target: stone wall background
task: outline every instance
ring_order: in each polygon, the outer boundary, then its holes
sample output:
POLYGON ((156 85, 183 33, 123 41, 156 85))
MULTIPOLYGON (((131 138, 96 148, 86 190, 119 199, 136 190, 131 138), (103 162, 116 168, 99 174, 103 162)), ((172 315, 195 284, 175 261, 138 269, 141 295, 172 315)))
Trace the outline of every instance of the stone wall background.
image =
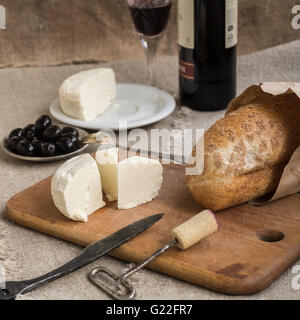
MULTIPOLYGON (((72 63, 108 61, 143 58, 143 52, 135 34, 126 0, 1 0, 0 4, 5 6, 7 14, 7 30, 0 32, 0 67, 21 66, 57 65, 72 63)), ((300 30, 293 30, 291 26, 292 15, 291 8, 298 2, 294 0, 239 0, 239 55, 263 49, 300 38, 300 30)), ((159 55, 175 55, 177 51, 176 0, 174 0, 174 5, 168 29, 159 51, 159 55)))

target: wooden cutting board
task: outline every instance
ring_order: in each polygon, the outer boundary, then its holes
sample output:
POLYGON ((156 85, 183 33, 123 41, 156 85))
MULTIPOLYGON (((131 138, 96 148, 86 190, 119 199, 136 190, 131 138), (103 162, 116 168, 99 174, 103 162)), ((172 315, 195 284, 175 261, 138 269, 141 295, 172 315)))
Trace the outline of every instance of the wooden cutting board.
MULTIPOLYGON (((185 251, 175 248, 170 249, 150 264, 149 268, 166 274, 225 294, 242 295, 255 293, 267 287, 274 281, 293 263, 300 257, 300 195, 294 195, 287 198, 262 207, 257 207, 245 205, 218 212, 217 216, 221 230, 193 247, 185 251), (276 242, 268 242, 258 239, 259 236, 265 240, 279 240, 284 235, 283 239, 276 242)), ((166 165, 164 169, 164 182, 160 194, 153 202, 128 210, 116 210, 116 203, 110 203, 89 217, 89 223, 73 222, 64 217, 55 207, 50 194, 50 177, 23 191, 9 200, 6 207, 9 218, 19 224, 80 245, 85 246, 96 241, 141 218, 158 213, 165 213, 165 217, 152 227, 112 252, 111 255, 130 262, 138 262, 150 255, 169 241, 169 235, 171 230, 203 209, 192 198, 185 183, 184 167, 179 165, 166 165)))

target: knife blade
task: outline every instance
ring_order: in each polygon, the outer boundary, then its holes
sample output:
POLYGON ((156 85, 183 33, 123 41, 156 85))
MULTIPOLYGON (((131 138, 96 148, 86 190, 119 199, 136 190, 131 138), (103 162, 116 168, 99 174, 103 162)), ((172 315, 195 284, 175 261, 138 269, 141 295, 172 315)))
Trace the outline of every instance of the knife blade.
POLYGON ((6 282, 4 288, 0 288, 0 300, 8 300, 15 299, 17 294, 24 294, 50 282, 62 277, 87 265, 113 250, 148 228, 160 220, 165 214, 157 214, 137 221, 103 239, 88 246, 83 250, 81 254, 64 265, 42 276, 30 280, 20 281, 14 281, 6 282))

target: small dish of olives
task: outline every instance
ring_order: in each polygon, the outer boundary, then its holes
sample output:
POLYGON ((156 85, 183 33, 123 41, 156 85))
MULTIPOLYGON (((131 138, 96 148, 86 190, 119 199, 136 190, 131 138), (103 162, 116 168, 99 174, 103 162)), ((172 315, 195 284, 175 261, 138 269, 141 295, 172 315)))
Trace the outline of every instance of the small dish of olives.
POLYGON ((59 125, 52 122, 51 118, 46 115, 42 115, 34 124, 30 124, 22 128, 17 128, 11 131, 8 137, 3 139, 1 146, 5 153, 15 158, 23 160, 38 162, 46 162, 63 160, 72 157, 77 154, 80 153, 88 147, 88 144, 82 143, 83 138, 87 137, 88 133, 84 130, 68 126, 59 125))

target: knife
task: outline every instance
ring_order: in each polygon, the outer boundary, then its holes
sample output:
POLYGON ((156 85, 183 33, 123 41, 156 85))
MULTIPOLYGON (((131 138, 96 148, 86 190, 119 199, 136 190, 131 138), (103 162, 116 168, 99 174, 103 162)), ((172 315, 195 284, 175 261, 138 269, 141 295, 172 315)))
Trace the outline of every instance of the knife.
POLYGON ((154 224, 162 218, 165 214, 156 214, 133 223, 126 227, 103 239, 90 245, 84 249, 80 255, 57 269, 44 275, 30 280, 20 281, 14 281, 6 282, 2 290, 0 286, 0 300, 10 300, 15 299, 17 294, 25 294, 39 287, 64 276, 87 265, 118 247, 154 224))

